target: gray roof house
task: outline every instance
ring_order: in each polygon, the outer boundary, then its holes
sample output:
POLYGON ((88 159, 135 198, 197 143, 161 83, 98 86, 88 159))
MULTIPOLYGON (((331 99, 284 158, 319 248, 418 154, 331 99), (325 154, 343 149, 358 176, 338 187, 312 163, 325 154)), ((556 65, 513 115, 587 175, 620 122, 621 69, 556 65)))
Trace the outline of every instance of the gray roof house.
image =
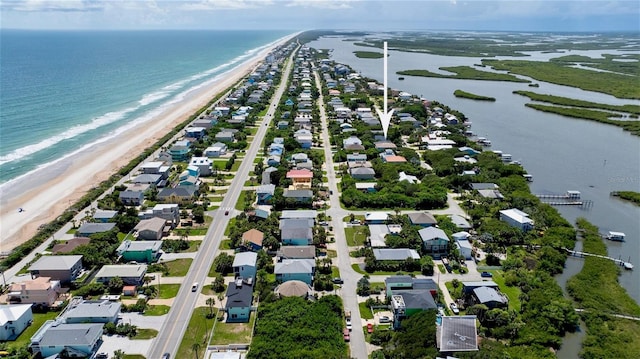
POLYGON ((232 266, 234 271, 235 277, 248 278, 255 278, 257 269, 257 253, 253 252, 242 252, 236 254, 232 266))
POLYGON ((423 243, 423 247, 425 248, 426 252, 435 258, 439 258, 443 255, 447 253, 450 240, 446 234, 442 229, 434 227, 428 227, 422 229, 418 231, 423 243))
POLYGON ((226 299, 225 310, 227 314, 226 322, 248 322, 250 318, 250 313, 252 305, 253 293, 253 282, 251 278, 245 279, 237 278, 236 280, 229 284, 226 294, 226 299))
POLYGON ((152 218, 141 220, 134 228, 138 235, 138 238, 142 240, 158 240, 162 238, 165 226, 166 226, 166 220, 162 218, 156 217, 152 217, 152 218))
POLYGON ((134 265, 104 265, 98 272, 95 277, 97 282, 105 284, 115 277, 120 277, 126 285, 140 285, 143 283, 143 279, 147 271, 147 266, 142 264, 136 264, 134 265))
POLYGON ((115 323, 117 322, 122 303, 116 301, 102 300, 84 300, 80 297, 78 298, 74 298, 72 301, 61 315, 67 324, 76 323, 106 323, 110 322, 115 323))
POLYGON ((60 353, 64 350, 75 357, 89 357, 98 349, 103 332, 103 328, 104 324, 98 324, 94 323, 88 324, 65 324, 52 320, 48 320, 36 333, 31 339, 30 347, 34 354, 40 353, 43 359, 60 353))
POLYGON ((115 228, 116 224, 114 223, 83 223, 77 230, 75 234, 76 237, 87 237, 93 234, 106 232, 111 230, 115 228))
POLYGON ((53 280, 58 280, 63 284, 68 283, 76 279, 80 274, 82 270, 82 255, 56 255, 54 256, 46 255, 41 257, 28 268, 32 278, 43 277, 49 277, 53 280))
POLYGON ((349 169, 350 176, 356 179, 362 179, 366 180, 369 179, 373 179, 375 175, 375 170, 374 172, 373 168, 360 167, 358 168, 353 168, 349 169))
POLYGON ((124 190, 126 191, 121 191, 119 194, 119 198, 122 203, 126 205, 134 205, 136 206, 141 204, 144 200, 144 195, 142 191, 138 191, 124 190))
POLYGON ((286 246, 281 246, 277 253, 278 260, 281 261, 285 259, 314 259, 316 251, 315 250, 315 246, 310 245, 304 246, 288 246, 284 245, 286 246))
POLYGON ((408 215, 409 221, 410 219, 411 224, 420 226, 425 227, 435 226, 437 223, 437 221, 433 215, 427 212, 419 212, 417 213, 409 213, 408 215))
POLYGON ((282 228, 281 231, 281 239, 283 244, 294 245, 308 245, 312 243, 313 239, 313 233, 312 228, 282 228))
POLYGON ((478 304, 482 304, 486 305, 490 309, 508 306, 508 299, 494 288, 490 287, 479 287, 474 289, 473 290, 473 301, 478 304))
POLYGON ((377 261, 403 261, 407 259, 407 258, 411 258, 415 260, 419 260, 420 258, 419 254, 414 249, 402 248, 374 248, 373 251, 374 256, 377 261))
POLYGON ((311 190, 293 190, 285 189, 283 195, 284 198, 289 198, 293 199, 297 202, 309 202, 312 200, 313 196, 313 191, 311 190))

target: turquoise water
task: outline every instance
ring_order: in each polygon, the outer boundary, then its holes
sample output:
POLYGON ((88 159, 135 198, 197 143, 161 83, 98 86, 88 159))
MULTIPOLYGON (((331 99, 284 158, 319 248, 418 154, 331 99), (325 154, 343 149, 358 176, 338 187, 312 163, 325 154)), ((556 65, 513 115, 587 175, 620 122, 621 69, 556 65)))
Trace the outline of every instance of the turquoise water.
POLYGON ((186 92, 216 80, 220 75, 236 66, 267 45, 289 33, 284 31, 164 31, 56 32, 3 30, 0 33, 0 183, 4 183, 109 136, 113 136, 139 121, 143 121, 182 99, 186 92))

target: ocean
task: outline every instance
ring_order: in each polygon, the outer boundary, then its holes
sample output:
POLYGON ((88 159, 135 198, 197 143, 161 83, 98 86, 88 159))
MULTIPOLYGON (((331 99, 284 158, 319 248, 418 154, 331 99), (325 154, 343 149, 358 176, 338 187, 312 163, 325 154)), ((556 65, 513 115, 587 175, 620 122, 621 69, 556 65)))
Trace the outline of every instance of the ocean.
POLYGON ((272 43, 291 33, 284 31, 36 31, 0 30, 0 186, 8 185, 12 181, 95 143, 117 135, 139 123, 148 120, 168 107, 182 100, 188 92, 207 85, 272 43))

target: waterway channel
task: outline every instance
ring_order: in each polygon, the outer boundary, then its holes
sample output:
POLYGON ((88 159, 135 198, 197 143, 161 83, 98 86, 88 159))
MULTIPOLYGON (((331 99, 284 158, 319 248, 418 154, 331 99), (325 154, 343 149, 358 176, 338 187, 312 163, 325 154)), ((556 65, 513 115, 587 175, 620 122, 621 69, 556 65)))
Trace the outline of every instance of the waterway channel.
MULTIPOLYGON (((513 159, 521 162, 534 179, 530 186, 532 193, 563 193, 568 190, 580 191, 583 200, 591 200, 592 206, 558 206, 558 211, 573 224, 577 218, 584 217, 599 227, 601 232, 617 231, 626 233, 626 242, 607 242, 609 256, 631 261, 637 268, 633 271, 622 271, 619 280, 630 296, 640 303, 640 208, 610 196, 610 191, 625 190, 640 191, 640 138, 613 126, 540 112, 524 106, 530 99, 511 93, 515 90, 524 90, 610 104, 640 104, 638 100, 619 99, 609 95, 533 80, 540 88, 531 88, 525 83, 447 79, 404 76, 404 80, 399 80, 396 71, 412 69, 424 69, 439 73, 438 67, 480 64, 480 58, 442 56, 438 55, 390 51, 388 61, 390 87, 440 102, 465 114, 473 123, 471 130, 477 135, 489 138, 492 142, 492 149, 510 153, 513 159), (453 93, 456 89, 496 98, 495 103, 456 98, 453 93)), ((359 47, 341 37, 324 37, 308 44, 317 49, 330 49, 332 59, 337 62, 347 64, 364 76, 382 82, 382 59, 365 59, 356 57, 353 51, 380 51, 376 49, 359 47)), ((584 333, 580 332, 566 337, 558 354, 558 358, 576 358, 584 333)), ((569 258, 565 272, 557 277, 558 282, 563 288, 567 280, 581 270, 582 259, 569 258)), ((528 60, 546 61, 550 57, 561 56, 565 54, 545 54, 534 52, 528 60)), ((583 54, 591 56, 615 52, 574 51, 570 54, 583 54)))

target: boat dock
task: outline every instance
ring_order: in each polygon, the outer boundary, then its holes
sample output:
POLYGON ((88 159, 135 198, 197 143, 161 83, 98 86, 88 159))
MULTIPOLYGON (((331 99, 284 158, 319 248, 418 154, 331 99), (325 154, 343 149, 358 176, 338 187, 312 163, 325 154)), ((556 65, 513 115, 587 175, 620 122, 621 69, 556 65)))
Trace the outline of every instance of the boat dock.
POLYGON ((572 250, 571 250, 567 248, 563 247, 564 250, 568 252, 571 256, 583 258, 587 256, 595 257, 610 260, 620 266, 623 266, 625 269, 632 270, 634 266, 633 265, 630 261, 623 261, 623 260, 610 257, 602 255, 595 254, 572 250))
POLYGON ((569 190, 562 194, 535 194, 535 196, 541 200, 541 202, 551 205, 573 205, 591 207, 594 203, 590 200, 581 200, 581 192, 573 190, 569 190))
POLYGON ((578 191, 573 190, 569 190, 564 194, 535 194, 535 196, 541 199, 554 199, 577 200, 581 198, 581 193, 578 191))

